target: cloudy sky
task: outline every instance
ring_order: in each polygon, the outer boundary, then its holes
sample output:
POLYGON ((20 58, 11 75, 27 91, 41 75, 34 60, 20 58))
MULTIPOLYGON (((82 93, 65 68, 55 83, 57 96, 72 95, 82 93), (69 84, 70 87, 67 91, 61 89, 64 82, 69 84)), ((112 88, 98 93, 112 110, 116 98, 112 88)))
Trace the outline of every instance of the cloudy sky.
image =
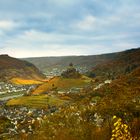
POLYGON ((23 57, 46 56, 76 55, 86 55, 107 53, 119 51, 134 48, 140 47, 140 0, 0 0, 0 54, 8 54, 15 57, 23 57))

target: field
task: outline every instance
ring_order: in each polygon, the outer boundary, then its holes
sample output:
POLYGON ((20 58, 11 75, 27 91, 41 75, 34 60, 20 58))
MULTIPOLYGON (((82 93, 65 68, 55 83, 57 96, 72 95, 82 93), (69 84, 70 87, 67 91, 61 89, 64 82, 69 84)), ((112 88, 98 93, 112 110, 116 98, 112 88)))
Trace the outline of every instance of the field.
POLYGON ((27 85, 38 84, 42 84, 44 82, 42 81, 34 80, 24 79, 18 78, 15 78, 11 79, 11 82, 18 85, 27 85))
POLYGON ((57 88, 59 90, 65 90, 75 87, 79 88, 77 87, 82 87, 89 84, 91 80, 91 79, 85 76, 82 76, 82 78, 76 79, 69 79, 60 77, 56 77, 51 80, 48 82, 43 84, 36 89, 33 93, 33 94, 37 94, 51 90, 53 88, 57 88))
POLYGON ((10 99, 15 98, 22 96, 23 96, 24 92, 22 91, 20 92, 16 92, 3 94, 0 95, 0 101, 5 101, 10 99))
POLYGON ((65 100, 59 99, 59 98, 55 96, 41 95, 39 96, 23 96, 18 98, 12 99, 7 102, 7 106, 21 105, 36 108, 46 108, 48 104, 51 106, 56 105, 54 106, 59 106, 66 102, 65 100))

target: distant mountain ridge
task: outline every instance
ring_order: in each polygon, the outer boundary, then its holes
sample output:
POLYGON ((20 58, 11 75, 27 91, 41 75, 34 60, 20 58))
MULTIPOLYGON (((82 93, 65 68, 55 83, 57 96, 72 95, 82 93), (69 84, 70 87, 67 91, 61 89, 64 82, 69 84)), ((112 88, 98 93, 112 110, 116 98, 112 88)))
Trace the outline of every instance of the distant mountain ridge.
POLYGON ((120 52, 106 54, 98 55, 80 56, 71 56, 53 57, 45 57, 27 58, 23 59, 26 60, 32 63, 38 67, 41 71, 43 71, 54 68, 63 68, 67 67, 68 64, 72 62, 75 66, 84 67, 86 67, 97 75, 105 75, 102 73, 107 72, 111 75, 112 73, 122 73, 126 71, 126 72, 140 65, 140 48, 135 48, 137 49, 132 49, 120 52), (120 68, 120 72, 119 71, 120 68))
POLYGON ((76 66, 83 67, 81 66, 85 67, 85 66, 89 68, 91 68, 97 65, 98 64, 103 63, 114 58, 115 56, 116 58, 117 53, 112 53, 108 54, 96 55, 78 56, 67 56, 45 57, 35 57, 27 58, 23 58, 23 60, 25 60, 31 63, 32 63, 38 67, 41 71, 45 71, 46 69, 59 68, 64 68, 68 66, 71 62, 76 66))
POLYGON ((9 80, 13 78, 18 77, 26 79, 40 79, 44 77, 42 73, 32 64, 26 61, 21 60, 11 57, 6 54, 2 55, 0 55, 0 80, 9 80))

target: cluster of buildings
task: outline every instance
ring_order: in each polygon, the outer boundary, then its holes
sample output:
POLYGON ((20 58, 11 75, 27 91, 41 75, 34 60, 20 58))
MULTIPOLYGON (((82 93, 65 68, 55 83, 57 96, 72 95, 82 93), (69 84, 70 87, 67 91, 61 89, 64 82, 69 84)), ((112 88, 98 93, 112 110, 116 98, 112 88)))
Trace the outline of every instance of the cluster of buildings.
POLYGON ((79 66, 75 68, 78 70, 76 71, 78 71, 82 74, 84 74, 88 72, 90 70, 86 67, 79 66))
POLYGON ((43 74, 47 76, 46 77, 50 79, 51 78, 55 76, 60 76, 62 72, 62 70, 58 68, 54 68, 50 70, 48 70, 43 74))
MULTIPOLYGON (((47 78, 51 78, 55 76, 59 76, 63 73, 62 72, 66 70, 66 68, 54 68, 50 70, 48 70, 43 74, 45 74, 47 78)), ((77 71, 78 71, 83 74, 87 72, 88 72, 88 68, 86 67, 78 66, 76 67, 75 67, 77 71)))
POLYGON ((0 117, 6 117, 10 122, 11 123, 7 129, 6 128, 5 134, 10 135, 8 136, 15 135, 16 135, 24 133, 29 134, 33 134, 35 131, 36 130, 43 125, 44 120, 48 114, 54 114, 52 113, 56 111, 59 109, 55 106, 49 106, 49 108, 47 109, 36 109, 25 107, 21 106, 23 107, 4 107, 0 108, 0 117))
POLYGON ((1 106, 1 102, 10 100, 11 99, 23 96, 24 95, 30 95, 32 90, 35 89, 37 85, 16 85, 11 83, 1 82, 0 83, 0 104, 1 106))
POLYGON ((14 85, 10 83, 0 82, 0 96, 2 94, 9 93, 13 93, 17 92, 26 91, 29 87, 28 86, 14 85))

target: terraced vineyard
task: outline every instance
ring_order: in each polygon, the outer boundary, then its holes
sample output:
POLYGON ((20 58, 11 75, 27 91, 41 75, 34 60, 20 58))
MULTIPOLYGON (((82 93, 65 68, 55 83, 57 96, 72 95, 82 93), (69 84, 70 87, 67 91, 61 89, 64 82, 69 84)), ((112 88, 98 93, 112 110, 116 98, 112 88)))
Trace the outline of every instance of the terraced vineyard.
POLYGON ((60 106, 67 102, 66 100, 63 100, 59 98, 56 96, 41 95, 39 96, 24 96, 14 99, 13 99, 9 101, 8 101, 6 105, 9 106, 23 106, 21 105, 35 108, 46 108, 49 106, 47 105, 52 106, 60 106))

